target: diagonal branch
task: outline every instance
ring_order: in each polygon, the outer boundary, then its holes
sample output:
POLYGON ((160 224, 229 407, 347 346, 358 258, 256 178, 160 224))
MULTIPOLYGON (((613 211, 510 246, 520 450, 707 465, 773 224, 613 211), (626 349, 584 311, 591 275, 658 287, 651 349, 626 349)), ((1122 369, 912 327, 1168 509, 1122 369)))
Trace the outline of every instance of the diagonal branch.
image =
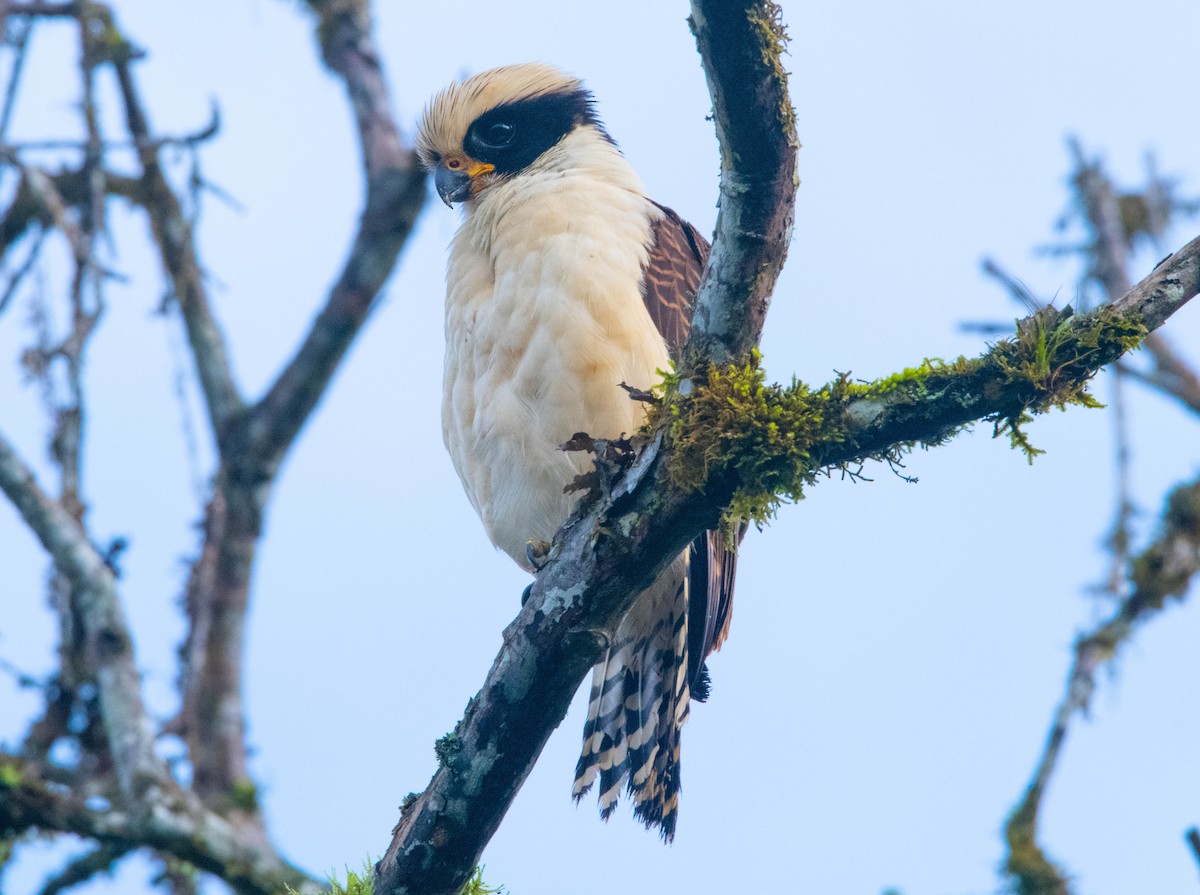
POLYGON ((38 895, 57 895, 83 883, 100 874, 111 872, 117 863, 134 848, 130 843, 101 845, 70 862, 68 866, 44 884, 38 895))
POLYGON ((132 64, 139 56, 126 38, 117 30, 110 9, 93 2, 86 7, 105 34, 105 41, 117 79, 125 114, 126 127, 136 146, 142 170, 138 201, 146 210, 163 267, 170 281, 183 318, 214 437, 218 444, 231 420, 243 408, 243 400, 235 382, 224 336, 213 312, 202 270, 195 249, 191 225, 164 171, 160 158, 161 141, 155 140, 132 71, 132 64))
MULTIPOLYGON (((559 534, 551 560, 539 574, 524 609, 504 632, 504 644, 483 685, 443 748, 444 762, 423 794, 404 811, 390 849, 377 869, 379 893, 451 893, 477 858, 524 779, 553 728, 561 721, 573 693, 637 594, 697 534, 716 525, 739 485, 736 475, 727 472, 707 479, 701 488, 684 492, 671 482, 661 433, 610 488, 609 497, 577 512, 559 534)), ((1024 384, 1008 380, 998 359, 1007 346, 1002 344, 984 356, 970 371, 929 380, 922 395, 884 393, 849 398, 841 411, 847 428, 809 446, 814 465, 829 467, 883 454, 896 445, 922 441, 935 444, 966 423, 982 418, 1014 418, 1042 400, 1024 384)), ((1120 315, 1158 327, 1170 313, 1200 291, 1200 237, 1173 256, 1119 302, 1078 318, 1081 330, 1102 315, 1120 315)), ((1083 380, 1114 359, 1119 347, 1092 351, 1076 374, 1083 380)))
POLYGON ((1184 600, 1190 583, 1200 571, 1200 481, 1178 488, 1169 497, 1160 538, 1133 561, 1131 579, 1135 588, 1107 621, 1077 641, 1064 696, 1056 711, 1039 763, 1022 799, 1010 817, 1006 831, 1010 851, 1005 870, 1017 878, 1021 891, 1067 893, 1067 886, 1060 870, 1051 863, 1036 841, 1040 803, 1058 759, 1073 717, 1087 710, 1098 670, 1115 659, 1118 651, 1146 621, 1166 608, 1168 598, 1184 600))
POLYGON ((325 62, 343 79, 359 132, 367 198, 350 255, 338 280, 297 353, 252 412, 249 424, 249 448, 268 474, 272 473, 326 390, 345 353, 373 309, 425 202, 425 176, 413 151, 404 145, 391 113, 389 93, 374 44, 367 4, 363 0, 341 3, 311 1, 309 5, 318 17, 318 33, 325 62))
POLYGON ((99 689, 103 720, 121 791, 131 805, 137 801, 148 786, 164 784, 167 773, 153 753, 154 738, 142 702, 139 676, 134 659, 132 640, 112 573, 75 518, 63 506, 49 497, 38 485, 30 468, 21 460, 5 437, 0 433, 0 487, 50 555, 59 574, 69 582, 82 631, 85 657, 99 689))

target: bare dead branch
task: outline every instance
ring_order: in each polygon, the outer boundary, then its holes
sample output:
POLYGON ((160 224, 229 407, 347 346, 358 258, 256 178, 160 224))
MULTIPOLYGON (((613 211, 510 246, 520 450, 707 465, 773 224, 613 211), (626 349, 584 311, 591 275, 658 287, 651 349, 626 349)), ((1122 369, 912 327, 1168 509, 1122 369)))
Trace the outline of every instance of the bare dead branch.
MULTIPOLYGON (((164 172, 159 157, 160 142, 154 139, 132 72, 133 50, 122 52, 111 51, 110 61, 116 73, 125 114, 126 127, 139 152, 142 169, 140 199, 148 214, 163 266, 173 286, 174 294, 182 313, 214 436, 219 444, 231 419, 243 409, 244 403, 235 383, 223 334, 213 314, 194 244, 191 226, 164 172)), ((109 9, 93 2, 87 9, 106 31, 106 43, 119 48, 129 46, 128 41, 117 31, 109 9)))
MULTIPOLYGON (((27 52, 29 39, 32 33, 33 19, 27 18, 18 28, 11 41, 15 54, 9 74, 2 107, 0 111, 0 144, 4 143, 15 105, 27 52)), ((0 15, 0 31, 6 23, 0 15)))
POLYGON ((402 141, 392 118, 388 93, 374 46, 365 4, 314 4, 320 18, 321 49, 328 64, 343 79, 358 123, 366 188, 366 205, 343 272, 302 344, 261 401, 231 423, 220 439, 221 465, 205 520, 206 540, 189 582, 187 600, 190 628, 184 652, 182 728, 188 740, 195 771, 195 788, 207 800, 226 799, 237 786, 247 793, 248 778, 240 689, 244 621, 249 599, 250 573, 262 528, 264 504, 280 462, 320 400, 346 352, 362 328, 394 266, 425 199, 424 174, 402 141))
MULTIPOLYGON (((83 514, 45 496, 10 446, 0 438, 0 483, 47 547, 64 582, 64 656, 74 644, 69 626, 78 623, 92 659, 85 676, 96 679, 106 735, 96 754, 112 753, 121 802, 104 816, 122 829, 97 827, 88 813, 70 819, 42 817, 37 826, 51 830, 72 829, 101 843, 133 842, 218 874, 243 892, 279 892, 285 882, 304 889, 309 880, 283 863, 269 843, 247 767, 241 700, 241 665, 250 571, 261 533, 264 503, 278 466, 373 307, 425 198, 424 177, 395 127, 364 3, 313 4, 321 23, 321 52, 346 84, 362 144, 367 203, 343 273, 302 346, 260 403, 246 408, 234 382, 224 339, 211 309, 188 218, 159 155, 163 145, 181 143, 190 147, 216 133, 217 114, 204 130, 180 139, 155 135, 141 99, 133 64, 141 55, 118 28, 110 8, 102 3, 4 4, 3 11, 30 17, 74 17, 79 28, 85 142, 70 142, 83 156, 79 169, 52 175, 22 163, 20 153, 46 147, 46 143, 0 147, 4 159, 26 174, 0 225, 0 255, 35 223, 63 232, 76 259, 74 334, 64 343, 44 347, 45 359, 63 356, 77 374, 79 351, 95 317, 87 303, 99 268, 90 249, 103 227, 106 197, 121 194, 145 208, 164 268, 175 290, 220 459, 200 557, 189 585, 188 613, 191 624, 183 666, 183 704, 178 727, 188 740, 195 796, 180 789, 154 755, 114 576, 78 524, 83 514), (115 71, 129 142, 104 140, 92 96, 92 72, 103 64, 115 71), (104 154, 119 145, 135 149, 141 172, 134 178, 115 178, 102 165, 104 154)), ((73 695, 47 715, 44 734, 75 704, 73 695)), ((87 776, 89 788, 104 778, 87 776)))
POLYGON ((250 448, 270 475, 321 398, 345 352, 365 322, 410 233, 426 198, 425 177, 413 152, 404 145, 392 117, 390 99, 371 32, 371 23, 366 2, 314 2, 309 4, 319 18, 318 34, 323 55, 329 67, 342 78, 357 121, 367 197, 351 253, 332 291, 299 350, 254 410, 249 425, 250 448))
POLYGON ((78 522, 62 505, 48 497, 37 484, 31 470, 17 455, 8 441, 0 434, 0 486, 51 557, 58 573, 70 583, 85 641, 85 652, 100 694, 105 727, 123 795, 134 803, 148 785, 163 782, 164 772, 153 752, 153 739, 142 702, 139 676, 133 657, 133 645, 112 574, 78 522))
POLYGON ((71 2, 37 2, 33 0, 29 2, 13 2, 9 0, 4 7, 4 14, 9 15, 31 17, 54 18, 73 18, 78 16, 80 9, 84 4, 75 0, 71 2))
POLYGON ((1147 372, 1131 365, 1123 364, 1119 367, 1125 375, 1158 389, 1178 400, 1193 412, 1200 414, 1200 376, 1184 361, 1179 357, 1166 339, 1156 332, 1154 341, 1147 339, 1144 345, 1154 357, 1155 367, 1147 372))

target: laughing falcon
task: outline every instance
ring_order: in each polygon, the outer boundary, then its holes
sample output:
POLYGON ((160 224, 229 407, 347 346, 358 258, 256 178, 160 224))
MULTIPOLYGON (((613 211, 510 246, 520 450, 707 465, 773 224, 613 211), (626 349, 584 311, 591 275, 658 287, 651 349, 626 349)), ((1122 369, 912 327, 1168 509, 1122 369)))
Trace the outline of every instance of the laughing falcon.
MULTIPOLYGON (((530 572, 576 502, 563 488, 593 467, 590 456, 560 448, 577 432, 608 439, 637 431, 645 411, 620 385, 649 390, 687 340, 696 290, 710 248, 704 237, 672 211, 645 197, 643 185, 597 117, 592 97, 578 79, 540 63, 495 68, 448 87, 430 101, 420 123, 416 147, 444 202, 465 204, 465 217, 450 246, 445 313, 446 352, 442 414, 444 441, 468 496, 493 543, 530 572)), ((703 661, 724 640, 729 624, 735 559, 718 532, 709 532, 692 543, 634 603, 595 669, 573 794, 578 801, 598 779, 601 816, 610 816, 624 787, 640 820, 672 839, 678 806, 680 733, 692 698, 704 699, 709 687, 703 661)))

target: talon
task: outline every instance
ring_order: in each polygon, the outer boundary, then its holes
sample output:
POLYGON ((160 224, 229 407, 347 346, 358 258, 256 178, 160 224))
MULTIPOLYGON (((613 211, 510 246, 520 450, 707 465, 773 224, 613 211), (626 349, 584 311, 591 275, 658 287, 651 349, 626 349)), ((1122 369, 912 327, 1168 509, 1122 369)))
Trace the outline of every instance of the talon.
POLYGON ((544 566, 551 547, 551 542, 539 539, 531 539, 526 542, 525 549, 526 558, 529 563, 536 572, 541 570, 544 566))

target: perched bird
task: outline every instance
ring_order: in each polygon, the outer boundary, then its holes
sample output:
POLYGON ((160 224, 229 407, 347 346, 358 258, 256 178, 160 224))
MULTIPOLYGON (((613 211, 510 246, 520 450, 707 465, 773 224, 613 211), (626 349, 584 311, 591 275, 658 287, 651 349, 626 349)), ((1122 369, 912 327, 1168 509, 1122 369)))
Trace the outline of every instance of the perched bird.
MULTIPOLYGON (((492 69, 445 88, 429 102, 419 126, 417 149, 444 202, 465 204, 465 219, 452 241, 447 272, 443 435, 454 466, 493 543, 532 572, 577 499, 563 489, 593 465, 589 456, 560 449, 577 432, 611 439, 637 431, 645 411, 620 385, 650 390, 687 339, 695 295, 709 250, 708 242, 675 212, 645 197, 643 185, 597 117, 592 96, 578 79, 546 65, 531 63, 492 69)), ((736 556, 718 532, 707 532, 682 553, 634 603, 594 670, 589 707, 573 791, 578 801, 598 779, 601 817, 609 817, 625 787, 639 819, 671 840, 678 815, 680 733, 692 698, 705 699, 709 687, 704 659, 721 644, 728 631, 736 556)))

